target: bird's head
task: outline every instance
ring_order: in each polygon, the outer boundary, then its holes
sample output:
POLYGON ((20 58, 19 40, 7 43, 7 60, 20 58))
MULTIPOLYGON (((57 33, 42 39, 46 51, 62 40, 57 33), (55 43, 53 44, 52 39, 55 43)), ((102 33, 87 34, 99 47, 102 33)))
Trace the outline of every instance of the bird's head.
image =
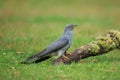
POLYGON ((73 31, 74 27, 78 26, 75 24, 67 24, 64 30, 64 32, 71 31, 73 31))

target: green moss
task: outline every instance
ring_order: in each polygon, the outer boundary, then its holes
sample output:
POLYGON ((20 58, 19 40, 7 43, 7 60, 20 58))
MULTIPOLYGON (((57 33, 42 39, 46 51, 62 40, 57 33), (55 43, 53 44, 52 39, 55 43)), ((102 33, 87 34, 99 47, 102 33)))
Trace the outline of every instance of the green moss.
POLYGON ((100 48, 99 47, 96 43, 90 43, 91 48, 90 53, 97 53, 98 52, 100 48))
POLYGON ((113 30, 109 32, 103 36, 100 36, 98 37, 96 43, 97 41, 97 44, 104 48, 105 51, 108 51, 109 49, 113 49, 117 47, 119 44, 119 40, 116 39, 117 36, 117 38, 120 37, 119 33, 120 32, 116 31, 113 30))
POLYGON ((118 31, 116 35, 116 36, 120 43, 120 32, 118 31))

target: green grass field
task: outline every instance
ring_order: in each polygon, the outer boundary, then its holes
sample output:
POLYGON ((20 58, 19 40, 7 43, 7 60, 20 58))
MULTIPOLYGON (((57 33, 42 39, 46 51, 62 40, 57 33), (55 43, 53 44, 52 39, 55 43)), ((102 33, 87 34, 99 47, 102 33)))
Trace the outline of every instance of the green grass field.
POLYGON ((77 24, 79 26, 74 30, 73 39, 73 43, 70 49, 69 48, 69 52, 71 52, 75 49, 94 40, 97 36, 111 29, 120 30, 120 0, 58 0, 60 1, 54 0, 0 0, 0 80, 120 80, 120 50, 115 50, 108 53, 104 55, 93 57, 87 58, 83 60, 79 63, 73 63, 69 65, 64 65, 52 66, 51 61, 55 58, 51 58, 41 63, 35 64, 31 64, 27 65, 23 64, 18 64, 22 61, 31 55, 36 53, 42 50, 43 49, 50 43, 59 37, 63 32, 64 26, 69 23, 77 24))

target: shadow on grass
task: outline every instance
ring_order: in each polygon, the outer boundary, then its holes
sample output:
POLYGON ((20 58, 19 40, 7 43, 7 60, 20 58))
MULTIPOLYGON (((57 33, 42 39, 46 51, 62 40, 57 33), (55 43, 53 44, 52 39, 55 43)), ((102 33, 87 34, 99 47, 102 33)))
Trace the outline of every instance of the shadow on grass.
POLYGON ((44 57, 40 59, 30 62, 26 62, 24 61, 19 63, 22 64, 36 64, 44 61, 50 58, 51 58, 51 56, 48 56, 44 57))

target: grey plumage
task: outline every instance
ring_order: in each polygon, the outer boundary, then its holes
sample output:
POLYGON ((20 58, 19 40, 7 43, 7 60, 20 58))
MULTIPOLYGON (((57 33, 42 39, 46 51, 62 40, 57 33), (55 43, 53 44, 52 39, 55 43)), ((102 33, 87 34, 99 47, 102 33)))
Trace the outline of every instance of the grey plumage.
POLYGON ((44 57, 52 55, 52 53, 54 53, 58 55, 58 57, 59 57, 66 52, 69 48, 72 42, 72 33, 75 26, 76 26, 78 25, 71 24, 67 24, 64 30, 64 32, 62 36, 55 41, 49 45, 42 51, 39 53, 29 57, 24 61, 21 63, 29 63, 29 62, 34 60, 38 60, 44 57))

